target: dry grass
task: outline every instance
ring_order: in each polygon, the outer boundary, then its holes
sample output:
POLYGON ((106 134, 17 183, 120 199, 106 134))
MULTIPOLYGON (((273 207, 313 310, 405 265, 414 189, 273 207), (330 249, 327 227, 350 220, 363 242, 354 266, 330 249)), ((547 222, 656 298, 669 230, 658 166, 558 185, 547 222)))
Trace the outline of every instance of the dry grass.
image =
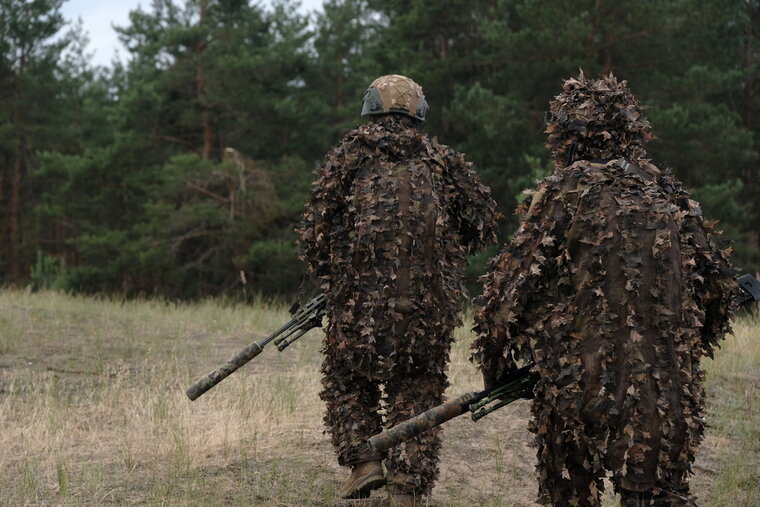
MULTIPOLYGON (((155 302, 116 302, 51 293, 0 292, 0 505, 40 504, 91 505, 118 504, 199 505, 334 505, 336 488, 346 472, 337 466, 322 426, 322 405, 319 399, 319 331, 312 332, 282 354, 273 347, 197 401, 189 402, 183 392, 195 379, 288 318, 285 309, 262 302, 253 307, 205 303, 178 306, 155 302)), ((711 364, 708 389, 711 428, 701 449, 692 484, 703 505, 758 506, 758 468, 760 464, 760 333, 757 320, 738 322, 735 332, 711 364)), ((536 488, 533 474, 534 452, 529 446, 530 435, 525 429, 529 410, 526 402, 518 402, 475 424, 463 416, 447 424, 440 479, 430 500, 430 505, 532 505, 536 488)), ((453 395, 478 388, 480 382, 467 359, 468 331, 459 329, 452 357, 451 375, 453 395)), ((383 497, 379 491, 368 501, 354 505, 378 505, 383 497)), ((610 493, 604 502, 614 506, 615 498, 610 493)))

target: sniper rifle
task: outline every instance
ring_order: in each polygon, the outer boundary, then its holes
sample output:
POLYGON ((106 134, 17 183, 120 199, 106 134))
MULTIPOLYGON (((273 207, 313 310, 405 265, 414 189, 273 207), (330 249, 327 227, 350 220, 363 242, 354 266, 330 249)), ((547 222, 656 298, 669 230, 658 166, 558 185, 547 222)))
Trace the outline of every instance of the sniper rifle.
MULTIPOLYGON (((488 414, 516 400, 532 398, 533 390, 539 379, 539 374, 530 371, 534 365, 531 363, 511 372, 500 379, 494 386, 479 392, 467 393, 455 399, 451 400, 407 420, 372 437, 368 441, 369 446, 375 453, 381 453, 430 429, 467 412, 471 413, 472 420, 476 421, 488 414)), ((760 282, 751 275, 747 274, 736 279, 742 291, 734 300, 740 307, 760 300, 760 282)))
POLYGON ((295 306, 291 311, 292 319, 275 332, 263 339, 252 343, 219 367, 209 373, 194 383, 186 392, 189 399, 193 401, 212 388, 232 373, 262 352, 264 348, 269 342, 273 341, 280 352, 313 328, 321 326, 322 318, 325 312, 326 304, 325 296, 320 294, 301 307, 295 306))

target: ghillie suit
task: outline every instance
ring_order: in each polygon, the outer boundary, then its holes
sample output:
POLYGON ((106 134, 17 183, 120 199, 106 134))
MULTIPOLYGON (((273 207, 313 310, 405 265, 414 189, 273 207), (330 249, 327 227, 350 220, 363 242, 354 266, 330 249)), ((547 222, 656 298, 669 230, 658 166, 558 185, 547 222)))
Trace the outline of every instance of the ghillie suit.
POLYGON ((593 82, 581 76, 564 83, 564 92, 553 100, 546 133, 556 167, 553 175, 541 181, 530 199, 518 210, 524 215, 513 239, 492 262, 484 286, 484 306, 477 316, 474 355, 487 382, 516 367, 518 361, 534 361, 541 378, 535 390, 530 427, 538 447, 539 503, 555 505, 599 505, 605 471, 611 471, 613 483, 624 505, 693 505, 686 478, 704 430, 704 397, 701 358, 709 355, 729 328, 734 283, 727 250, 717 249, 699 208, 671 173, 662 173, 646 160, 643 145, 649 125, 626 86, 611 75, 593 82))
MULTIPOLYGON (((388 114, 375 117, 373 122, 349 132, 325 158, 305 209, 300 241, 310 271, 319 276, 328 302, 322 398, 327 405, 325 420, 341 465, 351 467, 385 458, 371 453, 365 441, 378 432, 441 403, 447 383, 448 356, 454 327, 461 324, 460 316, 465 256, 494 241, 495 202, 461 155, 416 130, 414 118, 388 114)), ((441 436, 436 430, 392 450, 386 461, 389 482, 410 495, 428 494, 436 478, 441 436)))

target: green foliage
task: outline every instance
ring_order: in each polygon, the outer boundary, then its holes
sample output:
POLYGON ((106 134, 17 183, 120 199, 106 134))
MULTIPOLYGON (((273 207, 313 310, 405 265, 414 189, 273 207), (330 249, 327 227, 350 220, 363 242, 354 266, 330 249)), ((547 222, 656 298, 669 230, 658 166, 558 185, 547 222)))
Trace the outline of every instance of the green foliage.
POLYGON ((741 127, 739 115, 725 104, 698 103, 694 104, 680 104, 676 103, 667 108, 659 109, 651 114, 651 121, 660 128, 660 139, 653 143, 653 154, 670 166, 676 168, 676 173, 685 179, 689 185, 697 186, 715 184, 725 181, 726 177, 741 177, 743 168, 757 163, 758 159, 757 151, 754 147, 754 134, 741 127))
POLYGON ((759 182, 752 172, 758 161, 757 116, 760 54, 758 48, 759 2, 672 0, 665 2, 641 2, 626 0, 620 2, 508 0, 473 2, 415 0, 411 2, 370 2, 385 15, 387 26, 377 56, 386 68, 408 72, 424 86, 431 105, 429 127, 451 145, 465 150, 491 189, 505 217, 501 237, 507 236, 515 224, 510 212, 517 192, 532 184, 535 160, 547 160, 541 121, 549 100, 560 91, 561 80, 576 74, 581 67, 588 76, 610 71, 628 81, 641 102, 650 106, 650 119, 658 139, 651 146, 651 156, 659 166, 671 166, 689 186, 718 185, 731 178, 745 183, 736 201, 747 203, 745 215, 726 218, 725 230, 743 243, 744 252, 736 258, 743 270, 760 269, 757 220, 751 219, 760 215, 759 182))
POLYGON ((30 1, 0 0, 0 138, 0 256, 0 276, 3 280, 22 281, 29 276, 31 266, 35 263, 37 253, 50 238, 46 235, 30 234, 26 232, 37 228, 31 216, 37 194, 29 183, 37 164, 37 153, 42 150, 65 152, 78 147, 80 129, 77 123, 77 111, 81 103, 86 82, 93 77, 82 66, 84 38, 78 25, 67 30, 60 9, 63 0, 36 0, 30 1))
POLYGON ((305 75, 305 85, 313 110, 310 132, 319 143, 322 149, 334 143, 344 129, 350 128, 359 123, 358 115, 363 94, 370 82, 383 73, 371 52, 382 39, 383 28, 378 21, 374 12, 365 0, 327 0, 323 6, 323 12, 316 14, 313 44, 316 52, 315 59, 305 75))
MULTIPOLYGON (((60 14, 61 0, 0 0, 0 275, 6 281, 61 286, 76 291, 157 294, 186 298, 223 293, 249 296, 256 292, 295 292, 301 273, 294 233, 317 163, 345 130, 363 121, 358 115, 363 90, 377 75, 405 73, 422 85, 431 108, 424 128, 467 156, 492 190, 502 215, 500 239, 507 240, 517 221, 512 212, 522 193, 550 170, 543 131, 543 114, 562 81, 582 69, 590 76, 613 69, 646 105, 656 138, 648 149, 657 166, 672 167, 735 246, 735 260, 742 270, 760 270, 760 180, 757 176, 760 97, 759 2, 668 0, 663 2, 526 0, 327 0, 322 11, 304 17, 292 0, 278 0, 271 5, 239 0, 157 0, 130 13, 129 22, 117 29, 129 53, 129 62, 98 70, 87 63, 87 40, 78 25, 67 25, 60 14)), ((492 251, 472 258, 467 281, 472 295, 479 289, 475 281, 492 251)))
POLYGON ((487 270, 489 260, 495 256, 499 250, 499 245, 491 245, 479 253, 467 257, 468 263, 465 275, 465 285, 468 298, 473 299, 481 295, 483 288, 482 282, 478 279, 485 274, 487 270))
POLYGON ((722 230, 725 241, 731 240, 734 249, 733 262, 742 269, 747 271, 747 267, 760 265, 760 254, 756 246, 756 236, 752 237, 752 232, 748 232, 740 225, 749 219, 754 222, 758 218, 752 216, 752 202, 745 201, 743 197, 743 190, 744 184, 739 180, 734 179, 715 184, 707 184, 692 191, 692 198, 700 203, 705 215, 719 221, 716 230, 722 230))
POLYGON ((273 294, 292 294, 303 278, 303 270, 298 257, 298 252, 294 241, 262 240, 251 244, 252 245, 242 261, 245 273, 250 273, 247 277, 247 290, 254 294, 258 293, 273 294))
POLYGON ((65 287, 64 282, 67 272, 66 264, 62 258, 57 258, 43 254, 40 250, 37 253, 37 260, 30 273, 31 286, 34 290, 47 289, 61 289, 65 287))

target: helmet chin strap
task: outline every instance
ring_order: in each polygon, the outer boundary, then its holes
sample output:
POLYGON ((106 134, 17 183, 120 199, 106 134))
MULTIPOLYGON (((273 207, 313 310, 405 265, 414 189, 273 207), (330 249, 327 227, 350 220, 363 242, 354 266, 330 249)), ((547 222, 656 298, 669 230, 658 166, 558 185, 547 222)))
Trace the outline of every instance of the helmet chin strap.
POLYGON ((578 142, 573 142, 570 147, 570 149, 567 156, 566 163, 566 167, 571 165, 573 162, 574 157, 578 146, 578 142))

